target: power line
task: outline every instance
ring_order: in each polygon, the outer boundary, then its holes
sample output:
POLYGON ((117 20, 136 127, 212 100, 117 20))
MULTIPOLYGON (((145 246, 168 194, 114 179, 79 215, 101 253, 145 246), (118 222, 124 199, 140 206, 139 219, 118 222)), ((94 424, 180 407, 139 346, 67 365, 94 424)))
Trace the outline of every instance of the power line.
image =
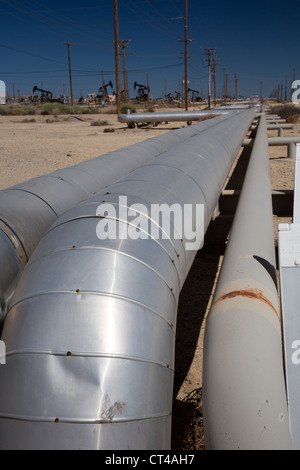
MULTIPOLYGON (((39 24, 42 23, 46 25, 47 29, 56 33, 76 34, 86 38, 95 38, 95 34, 99 39, 99 30, 94 32, 94 35, 82 30, 82 24, 78 28, 77 24, 71 25, 66 24, 72 22, 69 17, 58 16, 56 12, 33 0, 40 8, 42 12, 34 5, 30 6, 15 0, 2 0, 2 2, 6 4, 15 11, 20 12, 23 16, 17 16, 15 12, 4 11, 8 14, 12 15, 23 22, 32 23, 34 20, 35 27, 45 29, 39 24), (45 16, 45 9, 49 12, 45 16), (50 17, 54 15, 54 19, 50 17)), ((88 31, 91 31, 90 26, 88 26, 88 31)), ((111 35, 104 34, 108 37, 111 35)))
POLYGON ((139 18, 150 25, 152 29, 154 29, 160 33, 165 35, 174 39, 176 34, 166 30, 166 24, 158 21, 156 15, 155 17, 151 15, 144 10, 136 4, 134 5, 132 1, 130 0, 126 0, 126 3, 125 1, 121 1, 122 5, 128 9, 133 13, 139 18), (141 13, 138 12, 140 11, 141 13))
MULTIPOLYGON (((57 63, 61 65, 65 65, 65 62, 54 59, 50 59, 52 58, 42 56, 28 52, 24 50, 19 49, 15 47, 0 44, 0 47, 17 52, 23 54, 34 57, 34 58, 38 58, 45 61, 57 63)), ((87 67, 76 64, 75 67, 86 69, 86 68, 87 67)), ((96 69, 90 69, 88 70, 95 71, 96 73, 96 69)))
POLYGON ((0 43, 0 47, 15 51, 30 56, 44 60, 45 60, 61 64, 64 64, 64 62, 53 59, 48 58, 34 54, 27 52, 23 50, 18 49, 14 47, 9 46, 1 44, 0 43))

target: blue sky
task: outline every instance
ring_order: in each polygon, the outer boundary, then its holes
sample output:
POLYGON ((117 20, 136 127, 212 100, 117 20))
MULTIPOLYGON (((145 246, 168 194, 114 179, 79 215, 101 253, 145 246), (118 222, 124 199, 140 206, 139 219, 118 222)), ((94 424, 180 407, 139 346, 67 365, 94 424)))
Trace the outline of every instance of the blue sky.
MULTIPOLYGON (((60 1, 16 0, 0 0, 1 31, 0 36, 0 80, 5 81, 8 93, 12 95, 13 85, 24 95, 32 93, 33 85, 52 91, 54 95, 70 94, 67 47, 63 42, 72 42, 71 54, 73 93, 75 97, 98 91, 102 81, 102 72, 105 83, 111 81, 116 91, 114 48, 114 25, 113 0, 60 1)), ((188 22, 189 54, 188 75, 190 88, 206 95, 208 84, 208 69, 202 49, 215 48, 218 59, 217 76, 218 95, 222 93, 224 67, 228 76, 229 91, 234 95, 234 74, 238 73, 238 94, 245 97, 260 93, 260 81, 266 98, 273 89, 282 83, 284 88, 286 77, 289 88, 295 71, 295 79, 300 79, 300 62, 298 47, 300 41, 299 22, 300 4, 296 1, 287 1, 281 4, 270 0, 252 1, 188 0, 188 22)), ((155 98, 164 96, 166 79, 167 93, 174 93, 184 76, 184 43, 178 41, 184 39, 184 18, 185 0, 118 0, 119 40, 132 40, 128 45, 126 59, 130 97, 135 97, 134 82, 146 85, 148 77, 151 94, 155 98)), ((121 72, 121 87, 124 80, 121 72)), ((122 73, 122 58, 120 62, 122 73)))

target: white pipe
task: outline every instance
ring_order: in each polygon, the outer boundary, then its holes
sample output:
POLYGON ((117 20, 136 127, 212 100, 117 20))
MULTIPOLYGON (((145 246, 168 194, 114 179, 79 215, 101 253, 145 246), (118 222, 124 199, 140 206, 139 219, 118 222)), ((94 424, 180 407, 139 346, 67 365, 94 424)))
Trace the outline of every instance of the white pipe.
POLYGON ((291 448, 291 443, 283 363, 281 319, 277 290, 272 203, 266 121, 262 115, 257 132, 228 244, 226 250, 212 305, 206 323, 203 358, 203 407, 206 448, 212 450, 282 450, 291 448))

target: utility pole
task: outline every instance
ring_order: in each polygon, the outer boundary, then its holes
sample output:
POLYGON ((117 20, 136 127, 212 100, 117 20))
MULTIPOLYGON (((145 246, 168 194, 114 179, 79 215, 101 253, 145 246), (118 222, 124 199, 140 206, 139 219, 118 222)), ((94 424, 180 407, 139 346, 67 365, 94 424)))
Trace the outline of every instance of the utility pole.
POLYGON ((235 78, 235 100, 239 99, 238 98, 238 74, 236 73, 233 74, 235 78))
POLYGON ((114 20, 115 52, 115 68, 116 78, 117 100, 117 114, 120 115, 121 113, 120 89, 120 76, 119 55, 119 48, 118 27, 118 11, 117 0, 114 0, 114 20))
POLYGON ((148 72, 147 75, 147 103, 149 106, 149 83, 148 72))
POLYGON ((188 10, 187 0, 185 0, 185 109, 187 112, 188 108, 188 73, 187 66, 188 62, 187 55, 187 44, 188 40, 187 31, 187 8, 188 10))
POLYGON ((230 97, 229 90, 230 92, 228 85, 228 74, 226 74, 226 96, 230 98, 230 97))
POLYGON ((167 80, 165 77, 165 103, 167 103, 167 80))
POLYGON ((216 49, 214 48, 210 48, 206 49, 203 49, 203 55, 207 55, 208 67, 208 107, 211 108, 211 68, 212 56, 216 53, 216 49))
POLYGON ((216 66, 220 64, 216 62, 218 61, 216 60, 220 60, 216 57, 213 57, 212 61, 213 63, 213 75, 214 91, 214 107, 216 107, 216 66))
POLYGON ((70 46, 75 44, 73 44, 68 42, 64 42, 65 45, 67 45, 68 51, 69 70, 70 90, 71 100, 71 104, 73 107, 73 97, 72 80, 71 67, 70 50, 70 46))
POLYGON ((188 108, 188 51, 187 46, 188 42, 192 42, 193 41, 188 39, 188 0, 185 0, 185 18, 184 16, 185 24, 185 39, 183 40, 179 40, 179 42, 184 42, 185 44, 185 50, 184 55, 185 59, 185 80, 184 78, 185 90, 184 94, 185 96, 185 109, 187 112, 188 108))
POLYGON ((105 86, 104 77, 104 73, 102 70, 102 95, 104 100, 104 84, 105 86))
POLYGON ((125 54, 125 49, 129 48, 128 47, 128 43, 133 42, 130 40, 121 40, 120 43, 121 49, 122 47, 123 65, 124 83, 125 101, 125 103, 128 99, 128 90, 127 77, 125 63, 125 55, 132 55, 132 53, 129 53, 125 54))
POLYGON ((226 104, 227 99, 226 92, 226 68, 222 68, 222 69, 224 73, 224 90, 223 99, 226 104))

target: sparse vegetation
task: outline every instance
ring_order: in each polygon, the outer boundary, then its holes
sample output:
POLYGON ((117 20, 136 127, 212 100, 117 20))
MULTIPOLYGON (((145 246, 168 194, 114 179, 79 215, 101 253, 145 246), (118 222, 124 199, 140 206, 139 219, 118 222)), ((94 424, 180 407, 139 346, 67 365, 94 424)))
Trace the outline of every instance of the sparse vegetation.
POLYGON ((25 123, 35 123, 36 121, 36 119, 32 118, 25 118, 20 122, 25 123))
POLYGON ((272 114, 276 114, 280 116, 282 119, 286 119, 287 120, 291 119, 293 120, 289 122, 295 122, 295 117, 300 117, 300 107, 295 105, 289 104, 282 104, 284 105, 280 105, 272 106, 271 109, 272 114))
POLYGON ((31 105, 21 105, 17 103, 11 104, 5 104, 0 106, 0 115, 13 115, 17 116, 28 115, 49 115, 72 114, 115 114, 117 111, 116 106, 100 107, 92 107, 72 106, 64 104, 58 103, 50 103, 31 105))
POLYGON ((123 114, 127 114, 127 113, 129 109, 130 113, 136 113, 136 106, 134 104, 130 103, 124 103, 123 105, 122 103, 121 109, 121 113, 123 114))
POLYGON ((91 122, 91 126, 104 126, 109 125, 109 122, 106 120, 99 119, 96 121, 91 122))

